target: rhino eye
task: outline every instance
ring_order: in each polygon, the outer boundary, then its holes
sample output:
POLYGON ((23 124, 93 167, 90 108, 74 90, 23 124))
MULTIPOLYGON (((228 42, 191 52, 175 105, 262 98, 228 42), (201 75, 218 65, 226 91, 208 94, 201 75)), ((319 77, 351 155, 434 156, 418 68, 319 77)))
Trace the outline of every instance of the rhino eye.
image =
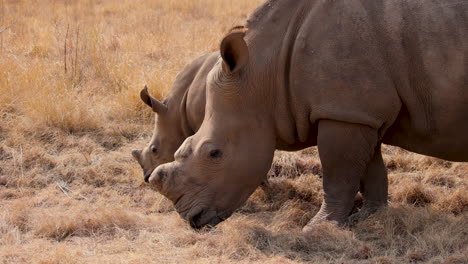
POLYGON ((157 153, 157 149, 153 144, 150 149, 152 153, 155 153, 153 154, 157 153))
POLYGON ((222 157, 222 153, 221 150, 217 149, 210 151, 210 158, 218 158, 222 157))

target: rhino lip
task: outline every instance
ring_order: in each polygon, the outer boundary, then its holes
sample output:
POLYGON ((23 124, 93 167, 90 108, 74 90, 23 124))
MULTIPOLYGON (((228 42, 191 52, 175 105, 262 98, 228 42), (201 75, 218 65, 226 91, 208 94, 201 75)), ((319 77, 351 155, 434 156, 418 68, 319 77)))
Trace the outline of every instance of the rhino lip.
POLYGON ((199 210, 191 215, 188 216, 188 219, 187 219, 191 227, 195 229, 199 229, 203 226, 199 225, 199 223, 200 220, 204 210, 203 209, 199 209, 199 210))
POLYGON ((204 227, 208 228, 209 229, 214 227, 220 223, 228 218, 231 214, 229 213, 223 213, 218 215, 215 211, 209 211, 205 209, 202 209, 197 211, 187 218, 191 227, 198 230, 204 227))
POLYGON ((232 214, 232 213, 225 211, 227 212, 224 212, 218 215, 218 216, 221 220, 222 221, 223 221, 229 218, 232 214))

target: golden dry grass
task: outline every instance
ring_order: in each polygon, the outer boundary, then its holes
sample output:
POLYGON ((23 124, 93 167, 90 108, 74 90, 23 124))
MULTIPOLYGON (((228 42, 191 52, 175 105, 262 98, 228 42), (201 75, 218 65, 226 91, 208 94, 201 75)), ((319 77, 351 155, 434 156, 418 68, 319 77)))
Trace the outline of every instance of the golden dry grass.
POLYGON ((270 186, 257 190, 245 205, 227 221, 212 230, 193 231, 177 215, 170 202, 144 184, 139 167, 131 158, 130 151, 134 146, 141 146, 149 139, 152 125, 151 114, 138 99, 138 91, 147 83, 153 93, 162 96, 167 92, 177 72, 192 59, 217 48, 222 34, 231 27, 242 22, 261 0, 231 0, 110 1, 0 0, 0 29, 13 24, 0 34, 0 258, 3 263, 172 263, 268 262, 273 263, 323 262, 328 263, 468 263, 468 164, 453 163, 406 152, 397 148, 385 147, 384 154, 390 174, 390 206, 350 229, 341 229, 324 224, 314 233, 306 236, 300 233, 301 228, 317 211, 321 202, 320 162, 315 148, 295 153, 278 152, 270 174, 270 186))

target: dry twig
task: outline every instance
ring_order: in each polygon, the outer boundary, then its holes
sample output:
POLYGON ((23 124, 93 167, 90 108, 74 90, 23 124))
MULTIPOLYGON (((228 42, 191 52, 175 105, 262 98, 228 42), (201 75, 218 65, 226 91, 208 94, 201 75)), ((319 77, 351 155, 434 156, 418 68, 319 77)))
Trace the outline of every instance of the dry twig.
POLYGON ((69 198, 73 198, 68 195, 68 188, 65 187, 60 185, 61 184, 56 183, 57 187, 69 198), (65 190, 66 188, 67 190, 65 190))
POLYGON ((64 44, 64 69, 66 75, 67 72, 67 43, 69 31, 69 25, 68 23, 67 28, 64 44))
POLYGON ((76 75, 77 65, 78 51, 79 35, 80 28, 78 27, 76 32, 76 36, 75 53, 75 58, 74 62, 73 77, 77 76, 76 75))
POLYGON ((10 28, 15 24, 13 23, 0 30, 0 34, 1 33, 10 28))

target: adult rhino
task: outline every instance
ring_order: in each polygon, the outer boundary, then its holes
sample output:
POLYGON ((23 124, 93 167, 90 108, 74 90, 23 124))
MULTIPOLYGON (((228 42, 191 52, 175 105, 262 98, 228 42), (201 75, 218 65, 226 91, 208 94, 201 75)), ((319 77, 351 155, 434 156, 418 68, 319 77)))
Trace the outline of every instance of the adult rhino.
POLYGON ((140 92, 140 96, 143 102, 150 107, 156 113, 155 126, 152 138, 147 146, 141 150, 133 150, 132 155, 138 162, 142 168, 145 181, 147 181, 155 168, 161 164, 173 161, 175 152, 186 138, 194 134, 200 127, 204 117, 205 103, 206 78, 208 73, 211 69, 219 57, 219 52, 214 52, 200 57, 189 64, 178 74, 172 88, 166 98, 161 102, 150 95, 146 87, 140 92))
POLYGON ((150 181, 159 191, 171 200, 182 217, 188 220, 192 227, 213 226, 230 216, 235 209, 241 206, 265 177, 272 161, 275 145, 282 149, 293 150, 317 145, 324 173, 323 179, 324 199, 320 210, 303 230, 308 231, 321 221, 333 221, 341 224, 346 223, 356 193, 360 191, 364 198, 363 212, 371 212, 387 203, 388 180, 380 148, 382 143, 398 146, 414 152, 454 161, 468 161, 468 1, 358 0, 325 1, 313 0, 270 0, 259 7, 249 19, 244 30, 233 30, 223 40, 220 48, 221 58, 208 75, 206 111, 202 125, 196 134, 186 139, 176 153, 174 162, 161 165, 151 174, 150 181))

